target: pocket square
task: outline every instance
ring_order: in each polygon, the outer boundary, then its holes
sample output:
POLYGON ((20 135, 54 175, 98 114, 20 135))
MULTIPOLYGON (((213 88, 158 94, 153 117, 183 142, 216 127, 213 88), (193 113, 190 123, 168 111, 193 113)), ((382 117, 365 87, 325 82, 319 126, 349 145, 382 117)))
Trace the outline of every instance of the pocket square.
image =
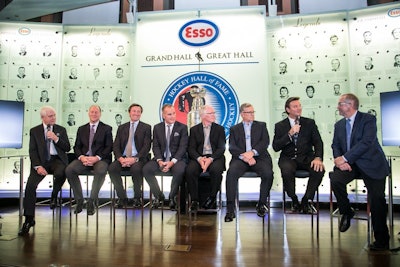
POLYGON ((177 132, 175 132, 174 135, 174 137, 177 136, 181 135, 177 132))

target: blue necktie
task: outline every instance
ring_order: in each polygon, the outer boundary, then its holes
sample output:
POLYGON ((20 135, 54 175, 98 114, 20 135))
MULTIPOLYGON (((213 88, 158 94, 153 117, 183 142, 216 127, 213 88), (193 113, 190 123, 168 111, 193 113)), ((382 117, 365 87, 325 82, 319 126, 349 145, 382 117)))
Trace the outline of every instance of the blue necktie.
POLYGON ((350 149, 350 145, 351 133, 351 121, 350 119, 346 119, 346 139, 347 151, 351 150, 350 149))

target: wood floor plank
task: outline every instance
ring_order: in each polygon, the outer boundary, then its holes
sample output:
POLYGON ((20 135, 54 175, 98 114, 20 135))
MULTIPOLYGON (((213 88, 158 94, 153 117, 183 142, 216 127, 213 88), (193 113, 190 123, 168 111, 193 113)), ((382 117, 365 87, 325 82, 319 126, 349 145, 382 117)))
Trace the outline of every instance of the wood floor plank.
MULTIPOLYGON (((285 226, 282 208, 273 208, 271 212, 271 224, 268 232, 267 219, 264 226, 261 219, 253 212, 239 213, 238 224, 234 221, 229 223, 223 222, 225 209, 221 213, 209 214, 199 214, 190 221, 188 215, 181 215, 179 226, 176 214, 168 210, 164 210, 164 220, 161 220, 161 210, 155 210, 150 214, 150 210, 127 210, 127 221, 124 210, 116 210, 115 228, 110 216, 110 210, 106 207, 99 210, 98 222, 95 215, 87 218, 85 211, 77 216, 72 215, 70 220, 70 209, 66 206, 54 213, 46 206, 36 208, 36 225, 26 237, 20 237, 7 241, 0 241, 0 266, 89 266, 186 266, 190 267, 221 266, 283 266, 287 267, 318 266, 325 267, 350 266, 400 266, 400 255, 388 252, 380 253, 371 253, 364 249, 366 242, 366 221, 352 221, 352 226, 346 233, 338 234, 336 219, 333 238, 331 238, 329 214, 327 210, 321 211, 319 239, 311 228, 311 221, 308 215, 294 214, 286 215, 285 226)), ((0 210, 3 235, 16 235, 21 223, 17 208, 10 207, 5 211, 0 210)), ((395 233, 399 231, 399 214, 395 213, 395 233)), ((391 246, 400 246, 400 242, 394 237, 391 246)))

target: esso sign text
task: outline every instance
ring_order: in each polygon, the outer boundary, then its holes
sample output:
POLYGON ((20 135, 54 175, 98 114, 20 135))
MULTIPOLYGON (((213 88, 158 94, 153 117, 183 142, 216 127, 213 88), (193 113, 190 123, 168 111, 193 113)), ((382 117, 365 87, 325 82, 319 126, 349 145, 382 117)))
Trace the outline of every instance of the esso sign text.
POLYGON ((206 20, 194 20, 189 22, 182 26, 179 32, 179 37, 183 43, 192 46, 202 46, 207 45, 215 41, 219 34, 219 29, 215 24, 210 21, 206 20))

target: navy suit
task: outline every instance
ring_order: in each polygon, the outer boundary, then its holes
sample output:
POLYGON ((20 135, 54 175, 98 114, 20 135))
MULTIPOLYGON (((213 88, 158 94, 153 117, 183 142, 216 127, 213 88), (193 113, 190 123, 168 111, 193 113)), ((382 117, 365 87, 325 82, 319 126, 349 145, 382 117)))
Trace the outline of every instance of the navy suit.
POLYGON ((198 186, 198 178, 202 171, 201 167, 197 160, 200 157, 204 156, 211 157, 213 160, 208 169, 211 179, 211 189, 210 196, 214 198, 220 189, 220 185, 222 180, 222 174, 225 169, 225 158, 224 154, 226 145, 224 128, 220 125, 213 123, 211 124, 210 135, 210 140, 212 151, 212 155, 203 155, 204 139, 203 123, 200 123, 190 128, 190 132, 188 150, 189 157, 190 159, 187 167, 185 176, 188 184, 189 193, 190 193, 192 201, 199 201, 198 186))
MULTIPOLYGON (((187 126, 181 123, 176 121, 171 131, 169 149, 171 155, 170 159, 176 161, 171 168, 172 175, 173 177, 171 185, 171 189, 169 198, 172 199, 178 193, 179 187, 182 184, 186 167, 187 155, 188 135, 187 126)), ((154 126, 153 133, 153 149, 154 158, 145 165, 143 169, 143 174, 150 186, 151 190, 156 197, 158 197, 163 194, 159 187, 154 173, 159 170, 159 165, 157 161, 160 160, 165 161, 166 139, 165 123, 162 122, 154 126)))
POLYGON ((356 115, 352 129, 350 145, 350 150, 347 151, 346 134, 346 119, 342 119, 335 124, 334 136, 332 146, 334 159, 343 155, 352 168, 352 172, 346 171, 342 171, 335 167, 333 173, 330 174, 332 188, 337 200, 338 207, 341 214, 352 214, 351 209, 346 189, 347 184, 356 178, 362 178, 367 188, 370 200, 371 210, 372 224, 376 241, 380 245, 389 245, 389 236, 388 229, 386 224, 387 208, 385 197, 385 187, 386 177, 389 173, 389 166, 383 151, 378 141, 377 136, 376 118, 369 114, 358 111, 356 115))
POLYGON ((273 180, 272 161, 270 156, 267 150, 270 142, 268 131, 265 122, 253 121, 251 128, 251 143, 252 149, 257 151, 258 155, 254 157, 256 164, 250 167, 247 163, 240 159, 240 155, 246 151, 246 143, 244 126, 242 122, 235 125, 230 128, 229 145, 229 150, 232 155, 226 179, 227 203, 227 211, 233 213, 235 208, 235 200, 239 178, 247 171, 255 171, 261 178, 259 204, 266 204, 272 185, 273 180))
POLYGON ((36 192, 37 186, 45 177, 38 174, 35 168, 39 166, 44 167, 49 174, 53 174, 53 183, 52 199, 56 198, 58 193, 61 189, 65 181, 65 168, 68 163, 68 158, 66 152, 70 151, 70 143, 65 128, 59 125, 55 124, 52 130, 59 138, 58 142, 53 142, 58 156, 52 156, 50 160, 47 160, 47 150, 45 132, 43 124, 40 124, 30 130, 29 155, 31 162, 31 168, 25 190, 24 207, 24 216, 34 216, 35 214, 36 192))
MULTIPOLYGON (((123 168, 130 171, 134 185, 134 198, 141 198, 143 179, 142 168, 149 159, 149 154, 151 146, 151 126, 143 122, 139 121, 134 135, 135 145, 138 153, 136 156, 139 160, 129 168, 123 168)), ((113 183, 118 196, 122 200, 127 198, 126 192, 122 184, 121 171, 123 169, 121 163, 117 160, 121 157, 126 157, 123 153, 128 142, 130 125, 130 121, 119 126, 117 132, 113 145, 113 150, 115 161, 110 164, 108 170, 111 179, 113 183)))
POLYGON ((74 152, 77 159, 71 162, 67 167, 65 172, 74 194, 75 200, 83 200, 82 187, 80 182, 79 175, 85 171, 93 170, 94 176, 90 198, 93 199, 97 199, 100 190, 104 182, 108 166, 112 159, 112 155, 111 155, 113 144, 112 127, 100 121, 97 126, 91 148, 93 156, 97 156, 101 158, 101 160, 95 163, 94 166, 85 166, 79 159, 79 157, 87 155, 89 148, 90 124, 88 123, 78 128, 74 148, 74 152))
POLYGON ((288 196, 297 201, 297 197, 295 193, 295 173, 297 169, 310 171, 310 175, 306 191, 303 199, 303 203, 307 202, 309 199, 313 199, 315 192, 320 184, 324 175, 325 171, 317 172, 314 169, 310 167, 312 161, 318 156, 323 161, 323 142, 314 120, 300 116, 299 122, 301 129, 298 135, 297 144, 295 145, 293 138, 289 137, 288 132, 290 131, 291 127, 289 119, 287 118, 275 124, 275 132, 272 146, 275 151, 281 151, 280 157, 278 163, 280 168, 285 190, 287 192, 288 196))

